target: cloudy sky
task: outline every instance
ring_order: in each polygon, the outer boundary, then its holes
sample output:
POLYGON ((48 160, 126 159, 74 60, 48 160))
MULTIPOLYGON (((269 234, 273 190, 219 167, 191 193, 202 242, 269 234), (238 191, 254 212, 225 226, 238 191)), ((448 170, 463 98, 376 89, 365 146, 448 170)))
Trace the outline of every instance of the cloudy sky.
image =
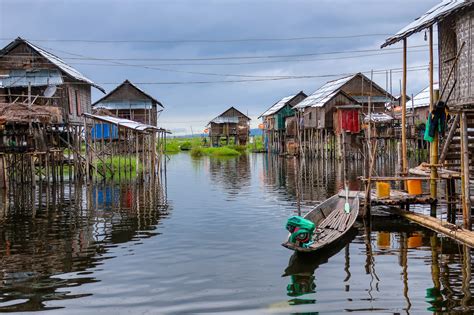
MULTIPOLYGON (((436 4, 439 0, 254 0, 188 0, 151 1, 139 0, 119 1, 79 0, 49 1, 0 0, 0 43, 2 47, 18 36, 28 39, 62 58, 108 91, 126 79, 136 83, 163 103, 166 107, 160 117, 161 125, 177 133, 200 133, 208 121, 232 105, 251 116, 255 127, 259 115, 279 99, 302 90, 309 95, 325 82, 350 73, 365 72, 367 76, 374 69, 374 80, 385 88, 388 74, 392 68, 392 91, 394 95, 399 93, 401 58, 400 43, 383 50, 379 49, 385 38, 394 33, 436 4)), ((423 32, 409 38, 408 66, 414 68, 408 75, 408 93, 415 94, 428 85, 428 53, 423 32)), ((100 92, 94 90, 93 101, 100 97, 100 92)))

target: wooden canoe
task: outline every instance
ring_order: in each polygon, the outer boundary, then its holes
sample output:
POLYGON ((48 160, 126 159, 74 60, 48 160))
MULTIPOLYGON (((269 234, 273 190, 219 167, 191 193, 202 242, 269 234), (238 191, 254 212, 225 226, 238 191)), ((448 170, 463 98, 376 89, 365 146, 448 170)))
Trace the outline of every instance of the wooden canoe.
POLYGON ((292 250, 300 252, 313 252, 322 249, 338 240, 348 232, 352 227, 358 216, 359 210, 359 197, 358 192, 349 192, 350 213, 345 213, 344 206, 346 201, 345 196, 345 192, 342 191, 323 202, 304 216, 304 218, 313 222, 316 226, 316 231, 313 238, 314 243, 307 248, 301 247, 287 241, 281 245, 292 250))

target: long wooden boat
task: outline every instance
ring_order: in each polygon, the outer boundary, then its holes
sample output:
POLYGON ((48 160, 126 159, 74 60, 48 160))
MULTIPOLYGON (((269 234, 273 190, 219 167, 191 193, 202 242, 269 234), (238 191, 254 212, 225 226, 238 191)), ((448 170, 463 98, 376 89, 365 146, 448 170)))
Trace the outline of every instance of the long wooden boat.
POLYGON ((359 192, 350 191, 348 201, 350 205, 350 210, 348 213, 344 210, 346 201, 345 192, 342 191, 337 194, 324 201, 304 216, 304 218, 313 222, 316 226, 316 230, 313 236, 313 244, 306 248, 301 247, 288 241, 282 244, 285 247, 292 250, 300 252, 313 252, 324 248, 332 244, 346 234, 353 226, 357 218, 359 211, 359 192))

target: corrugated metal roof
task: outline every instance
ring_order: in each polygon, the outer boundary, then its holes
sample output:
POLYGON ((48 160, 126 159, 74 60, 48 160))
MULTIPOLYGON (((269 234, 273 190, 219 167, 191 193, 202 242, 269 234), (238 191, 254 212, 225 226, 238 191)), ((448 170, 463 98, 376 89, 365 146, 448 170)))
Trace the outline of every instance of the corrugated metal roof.
POLYGON ((265 117, 273 114, 277 112, 286 105, 286 103, 296 96, 297 95, 291 95, 286 97, 285 97, 280 100, 271 107, 260 116, 261 117, 265 117))
MULTIPOLYGON (((409 109, 414 108, 418 108, 430 106, 430 88, 429 86, 413 97, 413 103, 410 101, 406 103, 406 108, 409 109)), ((439 89, 439 85, 438 83, 434 83, 433 87, 435 90, 439 89)))
POLYGON ((224 123, 238 123, 238 119, 241 118, 245 119, 248 121, 252 120, 247 116, 233 106, 232 106, 229 108, 221 114, 210 121, 209 121, 207 125, 208 125, 211 123, 215 123, 219 124, 224 123), (223 116, 228 112, 231 111, 232 110, 236 111, 239 116, 223 116), (229 118, 230 117, 234 120, 231 121, 226 121, 225 119, 229 118), (224 120, 223 120, 220 118, 224 118, 224 120), (237 120, 236 122, 235 120, 236 118, 237 120))
POLYGON ((217 117, 212 120, 211 119, 211 123, 221 124, 228 123, 238 123, 239 121, 239 117, 224 117, 218 116, 220 117, 217 117))
POLYGON ((440 3, 429 10, 424 14, 411 23, 406 26, 399 31, 394 35, 388 38, 385 42, 381 47, 382 48, 395 43, 438 22, 454 12, 474 4, 474 0, 445 0, 440 3))
POLYGON ((308 107, 322 107, 337 94, 342 86, 356 76, 357 74, 351 75, 340 79, 327 82, 327 83, 293 107, 300 109, 308 107))
POLYGON ((35 71, 15 70, 11 70, 7 76, 0 77, 0 86, 5 88, 10 87, 27 87, 30 83, 32 87, 33 86, 62 85, 63 81, 61 73, 57 70, 39 70, 35 71))
POLYGON ((365 123, 369 122, 369 117, 370 117, 370 121, 373 123, 381 123, 388 122, 393 120, 393 117, 385 113, 371 113, 370 116, 367 114, 366 116, 365 114, 364 121, 365 123))
POLYGON ((105 93, 104 89, 86 77, 76 69, 66 64, 63 60, 56 56, 37 46, 26 40, 21 38, 17 38, 17 39, 5 47, 0 53, 2 55, 9 51, 20 43, 24 43, 39 54, 58 67, 62 71, 69 76, 77 80, 85 82, 95 87, 101 91, 105 93))
MULTIPOLYGON (((390 102, 392 99, 390 97, 386 96, 370 96, 371 100, 370 101, 373 103, 381 103, 390 102)), ((362 103, 367 103, 369 102, 369 96, 352 96, 357 102, 362 103)))
POLYGON ((113 124, 122 127, 142 132, 145 132, 153 130, 156 131, 162 130, 162 129, 149 125, 126 119, 111 116, 101 115, 96 115, 85 113, 84 116, 93 119, 113 124))
POLYGON ((130 101, 126 100, 124 101, 110 101, 102 102, 96 105, 94 105, 94 109, 103 109, 114 110, 135 109, 152 109, 152 105, 151 101, 130 101))

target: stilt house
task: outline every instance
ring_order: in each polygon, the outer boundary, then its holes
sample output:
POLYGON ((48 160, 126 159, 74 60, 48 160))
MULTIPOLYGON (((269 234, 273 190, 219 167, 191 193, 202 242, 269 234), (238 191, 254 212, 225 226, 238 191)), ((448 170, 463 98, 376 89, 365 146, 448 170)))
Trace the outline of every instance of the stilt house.
POLYGON ((229 145, 232 138, 234 144, 242 145, 246 145, 248 141, 250 130, 250 118, 235 108, 231 107, 208 123, 209 129, 209 137, 210 137, 212 146, 220 146, 222 138, 229 145))
MULTIPOLYGON (((461 201, 465 228, 471 229, 471 207, 474 203, 474 185, 472 180, 474 176, 474 76, 473 72, 474 58, 473 44, 474 40, 474 0, 444 0, 385 41, 382 48, 403 40, 403 50, 407 50, 408 37, 420 31, 427 30, 429 37, 429 50, 433 51, 433 26, 437 23, 438 37, 438 62, 430 58, 431 65, 437 62, 438 66, 439 81, 434 77, 434 71, 430 71, 430 103, 432 108, 435 101, 434 96, 434 81, 439 82, 440 100, 447 103, 449 111, 453 118, 448 124, 448 131, 446 137, 440 141, 440 152, 433 144, 430 161, 431 166, 445 163, 450 170, 458 171, 461 178, 461 201)), ((406 85, 406 55, 404 52, 404 72, 402 87, 406 85)), ((452 190, 448 195, 453 198, 454 194, 452 190)), ((449 185, 453 191, 456 185, 449 185)), ((448 218, 450 210, 451 205, 448 205, 448 218)), ((407 172, 405 164, 403 172, 407 172)), ((403 156, 403 161, 407 160, 403 156)))
POLYGON ((0 123, 3 137, 0 137, 1 152, 14 151, 30 151, 39 150, 44 152, 46 149, 65 145, 65 139, 69 137, 69 143, 73 142, 71 138, 79 137, 79 129, 74 135, 71 129, 77 129, 83 125, 82 114, 91 110, 91 86, 105 92, 102 88, 86 77, 77 70, 68 65, 58 57, 22 38, 17 38, 0 51, 0 123), (62 135, 63 142, 57 138, 62 135), (31 127, 35 129, 29 131, 31 127))
POLYGON ((128 79, 114 89, 109 93, 91 105, 95 109, 105 109, 120 118, 128 119, 148 125, 157 126, 158 113, 164 108, 162 103, 132 83, 128 79))
POLYGON ((0 50, 0 103, 6 104, 19 103, 34 105, 44 105, 58 108, 61 112, 65 123, 82 124, 81 114, 91 111, 91 87, 94 87, 105 93, 103 89, 78 71, 67 64, 58 57, 22 38, 18 38, 0 50))
POLYGON ((5 185, 9 182, 16 186, 18 179, 22 182, 34 182, 38 173, 40 178, 44 174, 47 179, 57 180, 59 171, 67 163, 75 164, 74 175, 79 174, 82 170, 80 155, 84 120, 82 115, 91 110, 91 88, 94 87, 104 92, 102 88, 58 57, 22 38, 17 38, 0 51, 0 172, 1 176, 0 185, 5 185), (74 158, 65 159, 64 150, 67 146, 73 154, 74 158))
POLYGON ((393 98, 389 93, 361 73, 359 73, 328 82, 294 107, 298 112, 298 128, 300 135, 300 150, 319 156, 335 155, 337 148, 338 156, 342 155, 341 148, 342 133, 347 134, 346 143, 357 146, 361 145, 357 141, 357 136, 361 130, 363 117, 368 114, 369 110, 373 113, 384 113, 386 101, 392 102, 393 98))
POLYGON ((267 151, 278 153, 283 153, 288 151, 288 147, 294 147, 296 134, 296 122, 294 106, 308 96, 301 90, 299 93, 285 97, 278 101, 262 114, 259 118, 262 118, 264 126, 264 140, 267 151))

